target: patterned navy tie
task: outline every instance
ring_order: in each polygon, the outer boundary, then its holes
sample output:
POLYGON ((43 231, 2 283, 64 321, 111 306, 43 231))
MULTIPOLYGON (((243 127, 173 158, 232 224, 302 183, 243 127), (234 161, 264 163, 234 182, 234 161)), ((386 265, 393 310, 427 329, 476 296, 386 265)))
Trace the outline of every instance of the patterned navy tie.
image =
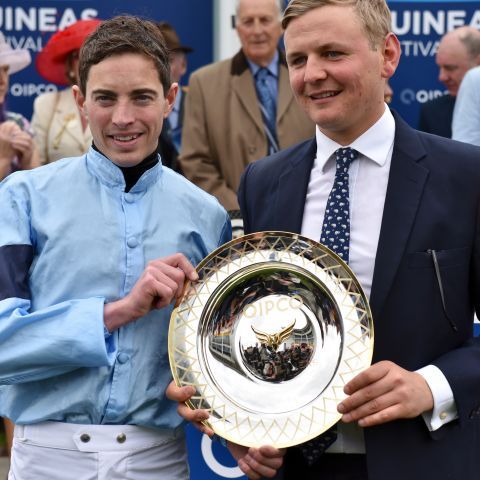
POLYGON ((358 156, 358 152, 350 147, 337 149, 334 154, 336 159, 336 172, 333 186, 327 201, 322 231, 320 239, 321 243, 331 249, 348 264, 349 258, 350 215, 349 188, 349 168, 351 164, 358 156))
MULTIPOLYGON (((334 154, 336 159, 336 172, 333 186, 327 201, 324 220, 321 237, 321 242, 336 253, 348 264, 349 258, 350 217, 349 206, 349 168, 352 162, 358 157, 359 153, 353 149, 348 147, 336 150, 334 154)), ((308 465, 312 465, 317 462, 326 449, 330 447, 335 441, 337 437, 337 427, 335 425, 317 437, 300 445, 302 453, 308 465)))
POLYGON ((324 453, 326 449, 330 447, 335 441, 337 438, 337 428, 335 424, 325 432, 317 437, 310 440, 300 445, 299 446, 305 459, 307 464, 311 466, 316 463, 319 459, 324 453))
POLYGON ((268 83, 267 79, 269 72, 267 68, 262 67, 257 72, 255 76, 256 88, 258 98, 260 102, 263 119, 266 133, 269 143, 269 153, 273 153, 278 150, 276 131, 276 99, 274 96, 273 92, 268 83))

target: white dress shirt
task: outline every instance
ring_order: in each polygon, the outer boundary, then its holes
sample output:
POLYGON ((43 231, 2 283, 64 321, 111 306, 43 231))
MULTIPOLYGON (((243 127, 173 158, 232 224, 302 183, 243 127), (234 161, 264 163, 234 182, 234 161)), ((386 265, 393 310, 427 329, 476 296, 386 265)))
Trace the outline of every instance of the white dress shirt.
MULTIPOLYGON (((375 260, 380 232, 394 143, 395 121, 389 109, 385 108, 384 114, 372 127, 348 146, 360 152, 358 159, 351 164, 349 171, 350 215, 350 243, 349 264, 362 286, 366 295, 370 298, 375 260)), ((308 187, 301 231, 302 235, 319 240, 321 233, 326 205, 334 180, 336 168, 334 153, 337 149, 346 146, 338 144, 323 134, 317 126, 316 133, 317 151, 308 187)), ((457 412, 452 391, 443 373, 436 366, 430 365, 418 371, 426 380, 434 396, 434 409, 423 416, 429 430, 435 430, 457 417, 457 412)), ((364 453, 363 436, 360 427, 339 423, 338 439, 328 451, 334 453, 364 453)))

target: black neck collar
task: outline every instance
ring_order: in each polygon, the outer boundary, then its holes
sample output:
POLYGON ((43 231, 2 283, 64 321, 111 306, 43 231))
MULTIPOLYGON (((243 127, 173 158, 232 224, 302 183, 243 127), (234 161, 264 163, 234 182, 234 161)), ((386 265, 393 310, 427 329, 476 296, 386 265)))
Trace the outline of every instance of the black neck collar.
MULTIPOLYGON (((157 152, 156 150, 149 155, 136 165, 129 167, 121 167, 117 165, 122 172, 125 182, 125 192, 129 192, 137 182, 143 174, 145 172, 156 165, 159 161, 157 152)), ((92 142, 92 146, 95 150, 103 155, 103 154, 92 142)))

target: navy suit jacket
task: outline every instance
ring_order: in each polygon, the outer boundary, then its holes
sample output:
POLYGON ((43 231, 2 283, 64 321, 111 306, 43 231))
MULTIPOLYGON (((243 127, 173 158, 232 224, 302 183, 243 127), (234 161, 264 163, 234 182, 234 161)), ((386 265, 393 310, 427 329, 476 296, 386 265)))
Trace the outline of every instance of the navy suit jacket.
MULTIPOLYGON (((473 338, 473 312, 480 309, 480 212, 480 148, 413 130, 395 114, 396 134, 370 298, 375 330, 374 362, 389 359, 407 370, 415 370, 432 363, 440 368, 452 387, 460 418, 430 434, 422 417, 392 422, 364 429, 369 480, 479 479, 480 473, 480 339, 473 338), (456 324, 456 332, 445 314, 430 249, 436 250, 442 278, 447 314, 456 324)), ((239 192, 239 202, 243 213, 246 233, 274 229, 300 233, 308 183, 316 151, 316 141, 312 139, 249 165, 243 176, 239 192)))
POLYGON ((447 94, 429 101, 421 105, 418 129, 425 132, 442 136, 448 138, 452 138, 452 125, 453 113, 456 97, 447 94))

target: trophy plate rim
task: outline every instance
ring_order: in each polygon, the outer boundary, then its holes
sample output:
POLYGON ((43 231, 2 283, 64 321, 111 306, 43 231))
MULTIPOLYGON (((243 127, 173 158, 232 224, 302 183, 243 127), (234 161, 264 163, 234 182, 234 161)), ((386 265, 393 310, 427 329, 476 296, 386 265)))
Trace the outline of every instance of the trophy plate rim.
MULTIPOLYGON (((265 231, 245 235, 227 242, 204 258, 197 266, 198 282, 186 282, 184 290, 171 315, 168 337, 169 362, 175 383, 179 386, 193 385, 196 392, 186 404, 193 409, 201 408, 209 411, 210 418, 204 423, 218 435, 237 444, 256 447, 267 444, 281 448, 303 443, 319 435, 335 424, 342 417, 337 411, 337 404, 347 397, 343 391, 345 384, 371 364, 374 339, 373 320, 367 297, 350 267, 335 253, 318 242, 298 234, 281 231, 265 231), (318 336, 325 344, 325 357, 332 358, 325 369, 320 362, 312 361, 298 377, 269 384, 246 372, 239 355, 233 354, 224 362, 212 342, 230 342, 234 351, 239 341, 232 328, 223 339, 218 326, 213 326, 222 302, 239 285, 243 286, 249 283, 244 279, 255 279, 264 275, 299 277, 307 285, 313 285, 324 292, 338 308, 339 329, 332 335, 318 336), (268 404, 260 407, 256 399, 266 397, 268 404), (317 378, 323 378, 324 369, 329 371, 324 380, 316 382, 317 378), (292 408, 286 398, 292 396, 292 408)), ((242 326, 246 323, 245 316, 237 322, 242 326)))

